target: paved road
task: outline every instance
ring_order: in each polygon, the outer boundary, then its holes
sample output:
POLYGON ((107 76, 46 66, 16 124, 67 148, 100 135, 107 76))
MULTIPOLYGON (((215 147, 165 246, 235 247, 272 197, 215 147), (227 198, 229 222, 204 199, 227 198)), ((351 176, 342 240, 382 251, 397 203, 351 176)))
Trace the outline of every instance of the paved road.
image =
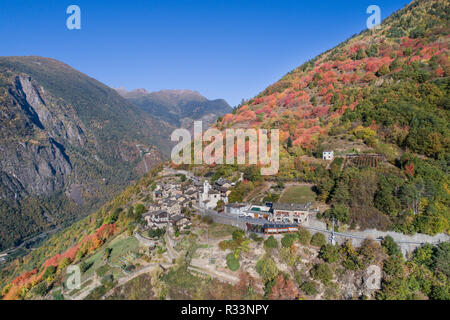
POLYGON ((247 217, 244 219, 239 218, 238 216, 225 213, 218 213, 217 211, 201 208, 193 204, 193 208, 197 210, 197 213, 203 216, 205 215, 213 218, 217 222, 222 220, 227 222, 220 222, 218 223, 228 224, 245 229, 246 229, 246 223, 250 223, 254 224, 263 225, 270 222, 264 219, 258 219, 247 217))
POLYGON ((215 278, 223 282, 229 283, 233 285, 237 284, 240 280, 239 278, 233 275, 216 270, 204 265, 205 264, 201 265, 196 264, 193 262, 187 269, 192 270, 209 276, 213 278, 215 278))
MULTIPOLYGON (((432 236, 424 234, 416 234, 411 236, 391 231, 385 232, 374 229, 368 229, 368 230, 349 232, 345 233, 335 232, 335 238, 337 243, 343 243, 351 238, 354 245, 359 246, 365 239, 370 238, 376 241, 382 241, 383 238, 389 235, 393 238, 400 247, 404 255, 415 250, 418 247, 426 243, 429 243, 435 245, 444 242, 450 241, 449 235, 443 233, 432 236)), ((262 225, 270 222, 264 219, 258 219, 248 218, 242 219, 236 216, 205 209, 193 206, 200 215, 206 215, 212 217, 215 222, 232 225, 240 228, 246 230, 246 222, 262 225)), ((307 224, 301 226, 315 233, 318 232, 331 236, 331 231, 326 229, 325 223, 316 219, 315 217, 311 217, 307 224)))

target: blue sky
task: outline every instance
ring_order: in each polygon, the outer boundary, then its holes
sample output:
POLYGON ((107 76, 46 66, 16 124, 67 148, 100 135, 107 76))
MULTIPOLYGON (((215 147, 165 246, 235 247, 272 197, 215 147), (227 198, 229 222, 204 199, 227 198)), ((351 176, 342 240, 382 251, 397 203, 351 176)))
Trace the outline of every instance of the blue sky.
POLYGON ((129 0, 125 1, 63 0, 1 0, 0 5, 0 35, 1 39, 0 56, 37 55, 58 59, 112 87, 122 86, 128 89, 144 88, 150 91, 165 89, 188 89, 197 90, 210 99, 224 98, 232 105, 238 104, 242 98, 252 97, 299 65, 366 28, 366 8, 373 3, 380 7, 382 19, 407 4, 408 0, 335 1, 233 0, 219 1, 129 0), (76 3, 81 9, 82 30, 67 30, 66 25, 66 7, 76 3))

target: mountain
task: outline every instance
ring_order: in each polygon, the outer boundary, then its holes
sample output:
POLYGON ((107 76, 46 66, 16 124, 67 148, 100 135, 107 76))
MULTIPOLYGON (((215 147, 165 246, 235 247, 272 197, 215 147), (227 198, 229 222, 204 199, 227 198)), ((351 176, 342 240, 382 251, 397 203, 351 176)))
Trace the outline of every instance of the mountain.
MULTIPOLYGON (((260 127, 280 129, 282 142, 280 171, 277 176, 264 178, 273 181, 271 190, 287 188, 295 182, 314 184, 318 202, 325 202, 331 208, 317 215, 328 222, 334 217, 337 230, 392 227, 404 233, 422 232, 432 234, 448 230, 449 182, 449 109, 448 14, 450 10, 448 1, 413 1, 410 5, 385 20, 379 30, 365 31, 295 70, 217 122, 216 127, 260 127), (331 163, 319 158, 323 149, 335 150, 335 159, 331 163)), ((185 230, 168 231, 155 250, 150 250, 136 239, 146 206, 152 202, 151 195, 163 177, 189 186, 185 176, 161 172, 157 167, 94 213, 53 236, 49 241, 20 259, 13 260, 0 270, 0 286, 2 299, 56 299, 80 297, 91 299, 114 298, 225 299, 231 296, 243 299, 397 299, 402 300, 425 299, 448 300, 450 243, 444 242, 434 245, 427 243, 406 257, 402 257, 400 248, 389 235, 380 243, 368 238, 358 248, 350 241, 332 246, 321 232, 312 234, 304 227, 296 234, 286 234, 280 241, 270 236, 267 240, 254 234, 247 235, 191 213, 190 207, 186 209, 194 224, 185 230), (82 267, 83 286, 70 292, 62 284, 66 275, 64 269, 70 264, 82 267), (380 290, 368 285, 367 277, 372 267, 380 267, 380 290), (195 268, 194 260, 210 264, 207 278, 198 276, 202 266, 195 268), (236 276, 238 271, 241 279, 237 285, 223 284, 224 275, 236 276), (151 265, 151 276, 140 272, 151 265), (101 283, 91 287, 98 277, 102 277, 101 283), (211 254, 216 255, 215 264, 211 264, 211 254), (127 272, 115 272, 120 265, 127 272), (173 259, 174 252, 181 253, 178 259, 173 259), (220 273, 212 272, 216 264, 220 273)), ((213 179, 244 173, 244 180, 231 189, 230 198, 254 193, 252 188, 264 179, 248 167, 225 165, 198 172, 213 179)), ((155 231, 144 233, 154 239, 155 231)))
POLYGON ((52 59, 37 57, 0 57, 0 250, 18 243, 27 236, 75 219, 88 213, 91 207, 97 207, 106 199, 112 196, 131 180, 137 178, 162 159, 168 152, 169 127, 133 105, 108 87, 61 62, 52 59))
POLYGON ((415 1, 389 17, 378 28, 364 31, 297 68, 253 98, 240 105, 233 113, 225 115, 215 125, 220 129, 231 127, 280 128, 281 159, 280 168, 276 179, 288 181, 293 179, 317 184, 318 198, 332 207, 331 215, 342 213, 340 222, 356 228, 394 229, 407 233, 421 232, 432 234, 449 230, 450 180, 449 174, 450 154, 450 98, 449 85, 450 65, 448 56, 449 44, 449 1, 415 1), (323 150, 333 150, 336 158, 329 171, 328 162, 321 159, 323 150))
POLYGON ((157 118, 167 122, 177 127, 192 129, 194 120, 203 120, 203 128, 208 128, 221 116, 227 113, 231 112, 231 108, 224 99, 209 100, 196 91, 186 90, 164 90, 149 93, 144 89, 137 89, 129 92, 122 88, 117 89, 117 92, 123 97, 146 112, 157 118))

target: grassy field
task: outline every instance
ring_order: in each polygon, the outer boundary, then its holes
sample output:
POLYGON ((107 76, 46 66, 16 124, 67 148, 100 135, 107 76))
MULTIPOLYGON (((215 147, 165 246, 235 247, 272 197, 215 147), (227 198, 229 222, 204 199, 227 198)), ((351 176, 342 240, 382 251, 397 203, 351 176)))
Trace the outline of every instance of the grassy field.
MULTIPOLYGON (((139 243, 133 235, 129 237, 125 234, 120 235, 105 245, 96 253, 87 259, 86 258, 86 262, 93 263, 91 267, 82 275, 82 281, 93 276, 94 273, 97 269, 105 264, 103 259, 105 248, 112 248, 111 254, 109 260, 111 264, 116 265, 121 264, 120 259, 121 257, 125 256, 127 252, 137 252, 139 247, 139 243)), ((122 275, 119 269, 115 268, 113 269, 117 269, 118 275, 122 275)))
POLYGON ((279 201, 277 202, 284 203, 303 203, 315 201, 316 197, 316 195, 311 186, 289 186, 284 191, 281 196, 279 201))
POLYGON ((149 274, 142 274, 119 287, 115 289, 111 296, 108 297, 107 300, 152 300, 156 299, 151 284, 151 278, 149 274))
POLYGON ((216 239, 225 237, 231 235, 233 231, 238 230, 240 230, 238 228, 234 227, 235 226, 220 224, 214 223, 209 226, 209 237, 212 238, 216 238, 216 239))

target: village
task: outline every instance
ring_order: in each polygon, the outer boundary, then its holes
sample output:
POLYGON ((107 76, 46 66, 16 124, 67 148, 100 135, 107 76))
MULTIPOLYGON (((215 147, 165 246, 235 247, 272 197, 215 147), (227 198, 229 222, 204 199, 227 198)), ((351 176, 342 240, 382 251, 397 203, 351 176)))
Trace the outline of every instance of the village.
POLYGON ((182 176, 188 183, 187 187, 182 183, 173 179, 161 179, 154 189, 152 194, 153 202, 147 206, 147 211, 142 216, 146 223, 146 227, 150 229, 161 229, 171 225, 178 230, 190 227, 190 218, 183 214, 188 209, 193 209, 199 214, 221 215, 230 218, 232 223, 238 221, 245 226, 245 231, 268 234, 276 234, 296 232, 299 225, 306 223, 310 217, 318 213, 318 209, 313 207, 310 201, 302 204, 296 203, 275 203, 267 202, 263 204, 241 203, 229 203, 228 197, 235 183, 223 178, 219 178, 212 185, 206 178, 203 182, 197 177, 184 170, 171 170, 166 168, 161 175, 168 177, 172 175, 182 176))

